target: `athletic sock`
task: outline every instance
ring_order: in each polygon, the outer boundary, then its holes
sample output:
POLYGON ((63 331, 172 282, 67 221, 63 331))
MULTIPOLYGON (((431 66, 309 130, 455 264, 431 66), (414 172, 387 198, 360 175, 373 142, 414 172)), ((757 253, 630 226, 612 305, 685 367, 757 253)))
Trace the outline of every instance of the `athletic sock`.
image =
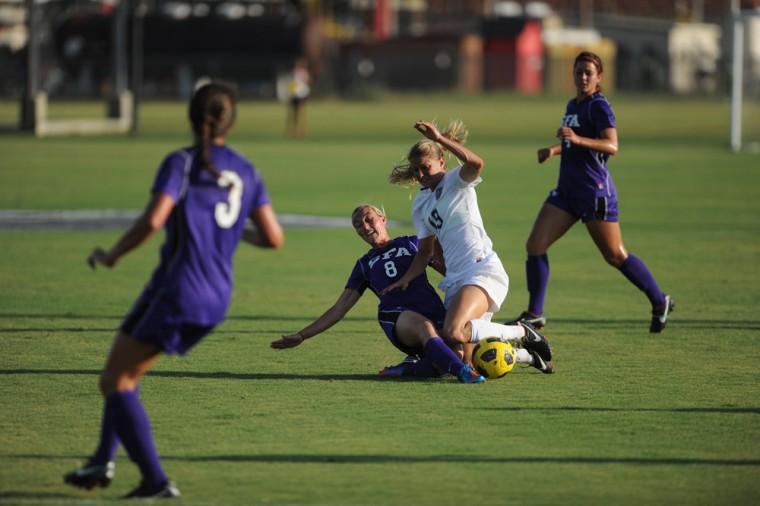
POLYGON ((533 356, 526 349, 522 348, 515 348, 515 359, 517 363, 522 363, 533 364, 534 360, 533 356))
POLYGON ((653 308, 663 305, 665 301, 665 295, 660 289, 656 281, 644 262, 634 255, 630 253, 627 258, 620 267, 619 269, 629 281, 646 294, 653 308))
POLYGON ((120 442, 116 430, 114 423, 114 410, 113 403, 104 402, 99 443, 90 462, 94 464, 104 465, 108 462, 114 460, 120 442))
POLYGON ((426 342, 424 350, 424 358, 429 358, 432 363, 437 369, 443 373, 458 375, 462 368, 465 364, 457 354, 439 337, 433 337, 426 342))
POLYGON ((163 470, 153 440, 150 423, 146 412, 140 402, 136 391, 124 391, 112 394, 106 401, 113 411, 113 420, 116 431, 129 456, 138 466, 141 472, 143 481, 152 486, 158 486, 169 481, 163 470))
POLYGON ((550 270, 547 253, 542 255, 529 255, 526 262, 526 274, 529 297, 528 311, 535 316, 539 316, 543 315, 545 298, 549 279, 550 270))
POLYGON ((504 325, 479 319, 470 321, 471 331, 471 335, 470 342, 475 343, 490 337, 498 337, 504 341, 519 342, 521 338, 525 336, 525 328, 521 325, 504 325))

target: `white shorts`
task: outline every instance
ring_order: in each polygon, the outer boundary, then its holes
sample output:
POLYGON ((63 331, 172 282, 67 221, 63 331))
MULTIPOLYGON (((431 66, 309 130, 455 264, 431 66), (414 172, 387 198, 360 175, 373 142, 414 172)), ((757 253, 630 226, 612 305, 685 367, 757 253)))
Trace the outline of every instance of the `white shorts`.
MULTIPOLYGON (((488 294, 490 305, 487 312, 493 314, 498 311, 506 298, 509 287, 509 278, 497 254, 493 253, 479 262, 475 262, 465 271, 444 278, 438 286, 445 293, 444 304, 447 308, 452 298, 457 295, 462 288, 467 285, 474 285, 482 288, 488 294)), ((491 315, 487 314, 482 318, 489 320, 491 315)))

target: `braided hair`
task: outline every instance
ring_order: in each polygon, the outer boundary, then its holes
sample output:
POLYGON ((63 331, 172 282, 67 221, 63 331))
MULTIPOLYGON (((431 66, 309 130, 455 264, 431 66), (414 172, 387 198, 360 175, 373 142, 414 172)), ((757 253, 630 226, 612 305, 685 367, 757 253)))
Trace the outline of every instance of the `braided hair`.
POLYGON ((215 138, 225 135, 234 123, 236 110, 235 105, 237 98, 237 94, 233 86, 222 82, 210 82, 199 87, 195 92, 191 100, 189 108, 189 117, 195 139, 195 144, 199 151, 202 166, 218 179, 221 175, 219 171, 213 164, 210 154, 210 147, 215 138))

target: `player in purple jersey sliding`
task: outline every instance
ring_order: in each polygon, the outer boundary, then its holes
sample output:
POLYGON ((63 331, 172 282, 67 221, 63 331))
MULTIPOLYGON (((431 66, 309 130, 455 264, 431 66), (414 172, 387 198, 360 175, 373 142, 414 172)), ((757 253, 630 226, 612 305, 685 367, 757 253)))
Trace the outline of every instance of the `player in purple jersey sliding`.
MULTIPOLYGON (((438 331, 445 317, 445 309, 435 290, 429 283, 424 273, 413 280, 406 292, 398 292, 381 296, 380 292, 406 271, 418 248, 417 238, 413 236, 390 237, 386 228, 387 220, 384 211, 370 204, 361 204, 352 213, 352 223, 357 233, 372 248, 358 259, 338 300, 318 318, 298 332, 284 336, 270 344, 272 348, 283 349, 295 347, 312 337, 325 331, 344 318, 347 313, 359 300, 367 288, 379 297, 378 312, 378 321, 390 342, 398 349, 407 354, 420 357, 419 361, 411 361, 383 369, 379 374, 388 377, 423 378, 439 377, 443 374, 453 374, 461 383, 481 383, 486 380, 464 362, 438 335, 438 331)), ((443 270, 443 266, 437 262, 436 267, 443 270)))
POLYGON ((441 132, 433 122, 420 120, 413 125, 425 138, 414 144, 403 161, 392 170, 389 181, 394 184, 419 184, 420 188, 412 205, 412 217, 419 241, 419 248, 407 271, 382 291, 381 295, 408 290, 412 280, 424 272, 435 251, 436 241, 440 244, 446 267, 445 277, 439 286, 445 293, 446 318, 441 329, 442 336, 451 346, 462 346, 467 357, 474 343, 489 337, 496 337, 517 344, 517 361, 529 363, 544 373, 553 373, 552 351, 547 340, 528 323, 520 322, 510 325, 501 325, 490 321, 493 313, 499 310, 507 295, 509 279, 487 233, 480 213, 475 187, 480 184, 484 161, 464 145, 468 130, 461 121, 453 121, 441 132), (462 164, 447 171, 445 156, 446 151, 462 164))
POLYGON ((86 464, 64 476, 65 483, 88 489, 108 486, 114 475, 114 459, 120 442, 139 469, 143 480, 126 498, 172 498, 180 493, 164 472, 154 443, 149 418, 139 399, 139 380, 155 363, 161 353, 184 355, 225 318, 232 291, 232 256, 241 238, 259 247, 278 248, 284 243, 284 236, 261 177, 248 160, 225 145, 225 135, 234 123, 236 95, 233 88, 225 84, 212 82, 199 88, 190 101, 189 116, 195 140, 194 145, 170 153, 161 164, 151 191, 152 195, 144 212, 110 250, 96 248, 86 260, 91 268, 101 265, 111 268, 127 253, 141 244, 160 229, 166 227, 166 239, 161 249, 160 262, 143 292, 125 318, 116 336, 100 377, 100 389, 105 400, 99 444, 86 464), (254 227, 245 226, 249 217, 254 227))
POLYGON ((607 262, 621 271, 628 280, 645 293, 652 306, 650 332, 659 333, 665 328, 669 312, 676 307, 673 298, 661 291, 655 279, 643 261, 627 251, 623 244, 621 229, 618 220, 618 199, 615 187, 607 166, 608 158, 618 152, 618 138, 611 106, 601 91, 600 83, 603 76, 603 63, 597 54, 582 51, 576 58, 573 69, 574 81, 577 91, 576 97, 568 102, 562 125, 556 134, 561 143, 537 150, 538 162, 543 163, 553 156, 561 155, 558 187, 551 191, 536 219, 526 245, 527 253, 526 270, 529 295, 528 309, 518 317, 518 321, 526 321, 539 328, 545 326, 544 303, 549 277, 548 249, 580 219, 585 225, 594 242, 607 262))

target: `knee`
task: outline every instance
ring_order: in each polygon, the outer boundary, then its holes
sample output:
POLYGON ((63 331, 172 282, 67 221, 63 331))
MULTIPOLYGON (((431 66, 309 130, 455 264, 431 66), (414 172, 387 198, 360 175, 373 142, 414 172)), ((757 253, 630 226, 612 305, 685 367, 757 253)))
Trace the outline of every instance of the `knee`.
POLYGON ((438 332, 433 324, 429 320, 421 323, 416 327, 415 332, 415 336, 416 340, 420 345, 424 347, 431 338, 438 337, 438 332))
POLYGON ((602 254, 606 262, 611 266, 619 269, 627 259, 628 255, 624 251, 620 250, 615 250, 611 251, 607 251, 602 254))
POLYGON ((532 236, 526 241, 525 247, 527 254, 530 256, 539 256, 545 254, 548 248, 544 241, 541 240, 532 236))
POLYGON ((99 378, 99 389, 103 397, 106 398, 117 391, 117 386, 118 384, 117 377, 105 369, 101 374, 99 378))
POLYGON ((437 336, 437 331, 433 323, 426 319, 418 326, 418 332, 422 338, 426 341, 431 338, 437 336))
POLYGON ((461 326, 452 324, 445 324, 442 330, 442 336, 447 342, 455 344, 462 344, 470 342, 465 334, 464 330, 461 326))
POLYGON ((129 390, 134 390, 137 386, 137 380, 127 374, 118 374, 111 372, 106 369, 101 374, 99 381, 99 389, 104 398, 107 398, 114 393, 129 390))

